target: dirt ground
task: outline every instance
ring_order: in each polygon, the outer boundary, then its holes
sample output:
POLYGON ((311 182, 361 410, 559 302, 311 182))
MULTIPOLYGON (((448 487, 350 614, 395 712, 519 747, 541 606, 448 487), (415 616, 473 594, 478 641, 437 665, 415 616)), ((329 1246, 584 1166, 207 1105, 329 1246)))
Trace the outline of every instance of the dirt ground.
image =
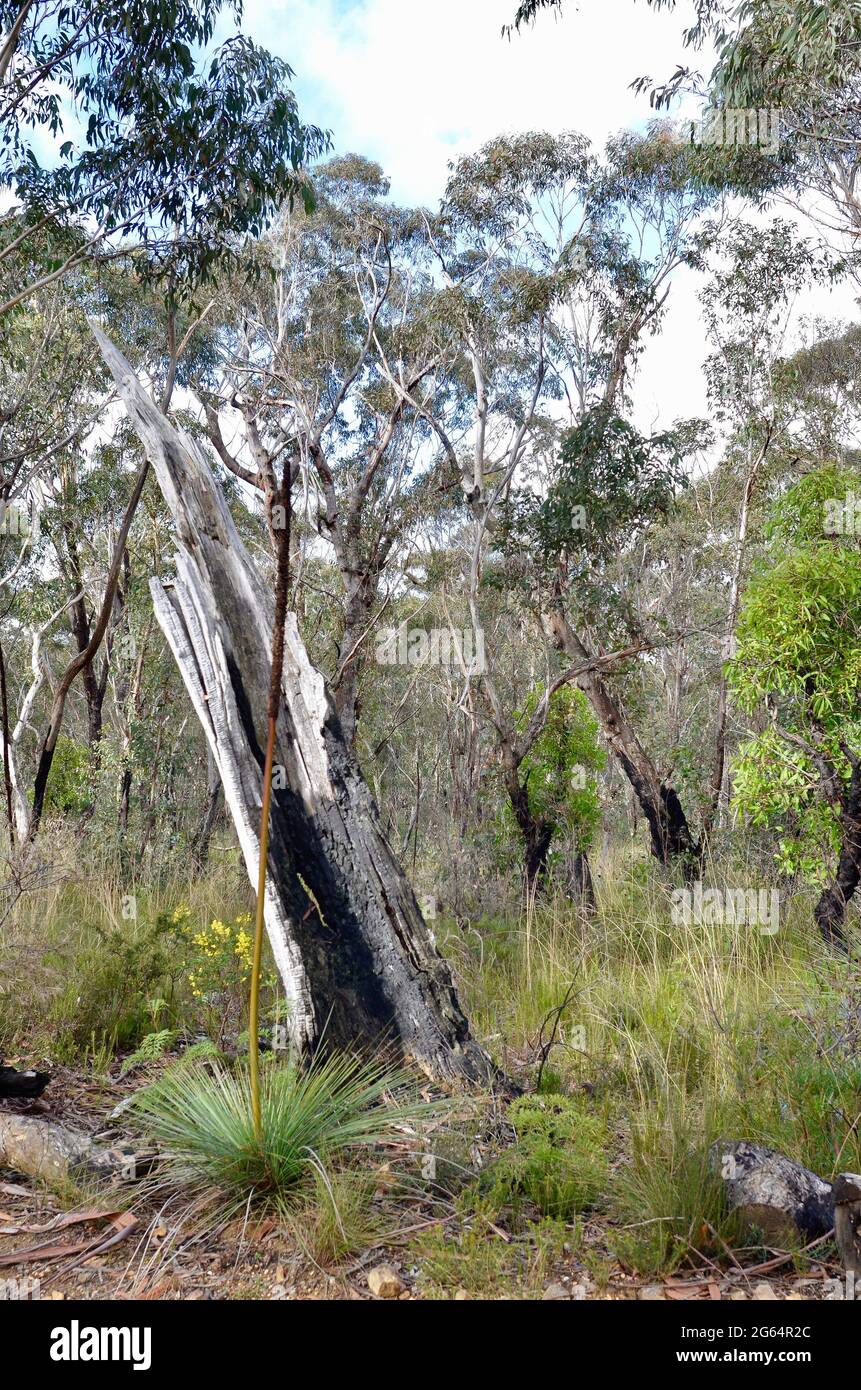
MULTIPOLYGON (((55 1193, 17 1172, 0 1167, 0 1298, 35 1297, 60 1300, 174 1300, 229 1299, 286 1300, 373 1299, 368 1275, 383 1264, 396 1271, 397 1283, 388 1295, 406 1301, 430 1296, 413 1244, 417 1232, 443 1229, 455 1237, 459 1219, 417 1204, 404 1212, 398 1236, 327 1269, 315 1264, 273 1217, 238 1219, 220 1230, 189 1233, 172 1225, 170 1213, 136 1196, 133 1183, 110 1191, 55 1193)), ((699 1256, 701 1265, 667 1279, 635 1277, 606 1257, 607 1220, 586 1218, 576 1252, 558 1259, 528 1296, 546 1299, 797 1300, 833 1298, 840 1272, 826 1243, 821 1258, 809 1258, 803 1276, 789 1253, 776 1251, 747 1264, 729 1253, 721 1263, 699 1256), (604 1260, 600 1281, 593 1278, 594 1262, 583 1257, 590 1249, 604 1260)), ((108 1147, 128 1138, 116 1109, 141 1083, 141 1077, 103 1078, 61 1068, 38 1102, 0 1102, 0 1110, 44 1118, 86 1132, 108 1147)), ((510 1243, 512 1234, 494 1226, 493 1237, 510 1243)), ((449 1295, 461 1299, 475 1296, 460 1288, 449 1295)))

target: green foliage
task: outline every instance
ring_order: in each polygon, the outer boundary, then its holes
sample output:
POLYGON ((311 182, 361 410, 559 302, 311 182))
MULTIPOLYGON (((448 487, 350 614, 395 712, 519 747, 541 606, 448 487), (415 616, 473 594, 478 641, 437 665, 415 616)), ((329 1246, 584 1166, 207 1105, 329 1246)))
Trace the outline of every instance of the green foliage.
POLYGON ((745 596, 737 628, 738 652, 729 669, 730 680, 741 707, 750 711, 768 696, 791 703, 791 713, 801 724, 817 723, 832 731, 842 728, 845 720, 853 718, 861 676, 859 636, 861 613, 861 554, 839 545, 827 544, 793 550, 755 578, 745 596))
POLYGON ((124 1059, 120 1069, 120 1077, 124 1076, 139 1064, 159 1060, 170 1050, 176 1040, 177 1034, 174 1029, 165 1029, 150 1033, 145 1036, 136 1050, 124 1059))
POLYGON ((404 1094, 411 1077, 381 1062, 339 1053, 317 1058, 306 1070, 295 1058, 263 1068, 261 1079, 262 1141, 255 1138, 247 1070, 230 1071, 220 1066, 171 1068, 161 1080, 136 1096, 134 1111, 141 1128, 171 1155, 161 1176, 164 1182, 186 1192, 216 1190, 227 1205, 244 1205, 250 1198, 262 1205, 286 1206, 313 1186, 315 1173, 330 1171, 393 1134, 403 1123, 429 1113, 428 1104, 407 1098, 390 1102, 390 1093, 404 1094))
POLYGON ((78 815, 87 808, 91 801, 91 791, 89 783, 90 757, 87 748, 66 735, 61 734, 58 738, 47 786, 45 800, 46 808, 72 815, 78 815))
POLYGON ((60 1058, 70 1060, 95 1039, 100 1042, 109 1040, 117 1050, 134 1047, 150 1028, 152 1015, 151 1004, 153 993, 170 987, 174 964, 168 955, 165 924, 141 922, 133 932, 120 927, 92 926, 85 944, 66 963, 63 986, 48 1005, 44 1022, 52 1050, 60 1058))
POLYGON ((224 1061, 224 1055, 213 1040, 206 1038, 196 1041, 185 1048, 181 1055, 173 1065, 177 1067, 186 1066, 192 1066, 198 1063, 208 1061, 224 1061))
MULTIPOLYGON (((31 222, 45 215, 62 225, 88 216, 108 234, 120 235, 148 248, 141 266, 192 284, 208 277, 245 234, 256 235, 283 200, 309 189, 299 170, 326 144, 321 131, 302 125, 290 85, 292 69, 237 32, 212 46, 222 20, 241 17, 241 3, 220 0, 132 0, 120 8, 109 0, 86 5, 72 0, 60 10, 40 0, 27 8, 17 44, 17 56, 2 87, 4 114, 0 153, 0 182, 16 191, 31 222), (63 135, 68 120, 64 104, 71 97, 77 121, 60 146, 59 161, 42 164, 36 135, 63 135)), ((0 4, 0 32, 8 34, 22 7, 12 2, 0 4)))
POLYGON ((601 1121, 564 1096, 543 1094, 518 1098, 509 1108, 508 1117, 516 1132, 516 1144, 493 1163, 481 1179, 479 1190, 492 1209, 512 1208, 517 1212, 525 1202, 536 1207, 542 1216, 569 1222, 580 1212, 596 1204, 607 1179, 606 1130, 601 1121))
MULTIPOLYGON (((596 774, 605 765, 605 753, 597 741, 598 725, 584 694, 571 685, 559 687, 551 699, 544 729, 520 767, 520 779, 527 789, 530 814, 540 821, 569 828, 579 850, 588 851, 601 817, 596 774)), ((544 696, 544 688, 539 686, 534 688, 517 718, 521 728, 528 723, 544 696)), ((513 815, 506 801, 504 811, 507 826, 513 831, 513 815)))
POLYGON ((822 537, 816 522, 836 485, 841 498, 847 475, 831 466, 792 487, 778 505, 770 528, 775 552, 771 566, 756 573, 745 594, 737 627, 737 651, 728 668, 728 683, 740 708, 750 714, 765 709, 770 716, 762 729, 741 745, 734 769, 734 800, 753 824, 773 824, 780 834, 779 859, 783 868, 799 870, 819 881, 837 844, 840 795, 847 789, 852 768, 846 751, 860 743, 859 692, 861 682, 861 550, 837 537, 822 537))
POLYGON ((834 505, 846 503, 851 509, 855 498, 861 498, 861 475, 856 470, 834 463, 825 463, 811 471, 790 487, 775 503, 764 529, 766 538, 787 547, 819 544, 827 539, 831 544, 858 548, 858 538, 850 532, 844 535, 828 525, 830 512, 834 505))
POLYGON ((670 509, 677 488, 685 485, 682 460, 703 439, 700 427, 694 422, 648 438, 640 434, 630 423, 600 406, 587 412, 563 438, 559 472, 545 499, 524 505, 522 522, 531 531, 543 556, 552 563, 563 552, 584 552, 595 558, 608 554, 634 536, 641 527, 670 509))

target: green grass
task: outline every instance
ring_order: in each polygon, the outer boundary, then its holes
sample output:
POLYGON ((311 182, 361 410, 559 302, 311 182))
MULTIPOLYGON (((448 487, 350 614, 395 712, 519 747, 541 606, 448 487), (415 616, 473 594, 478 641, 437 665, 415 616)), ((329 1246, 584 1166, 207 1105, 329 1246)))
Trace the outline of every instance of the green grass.
MULTIPOLYGON (((575 1242, 586 1212, 594 1259, 652 1275, 716 1259, 744 1239, 722 1209, 720 1188, 707 1166, 708 1145, 716 1138, 746 1138, 771 1145, 823 1175, 861 1168, 861 979, 854 964, 828 955, 811 926, 812 895, 795 895, 776 935, 705 924, 673 925, 670 914, 671 881, 646 859, 619 853, 597 873, 598 913, 587 920, 555 900, 459 928, 436 922, 474 1032, 510 1073, 534 1089, 545 1044, 555 1038, 541 1069, 541 1096, 527 1095, 489 1123, 482 1166, 472 1157, 476 1132, 465 1119, 432 1130, 437 1177, 421 1188, 415 1159, 413 1201, 431 1199, 458 1214, 460 1233, 448 1225, 428 1240, 435 1289, 466 1287, 475 1261, 475 1288, 501 1290, 509 1276, 522 1289, 536 1289, 548 1258, 537 1246, 547 1222, 560 1221, 575 1242), (509 1230, 515 1254, 488 1223, 509 1230), (600 1250, 593 1242, 596 1221, 607 1237, 600 1250)), ((262 1149, 252 1139, 245 1073, 226 1064, 220 1050, 241 1049, 241 1017, 230 1028, 205 1045, 206 1067, 196 1045, 139 1101, 139 1117, 172 1153, 167 1179, 236 1206, 248 1198, 282 1207, 312 1259, 327 1264, 373 1238, 380 1213, 372 1192, 376 1147, 399 1124, 419 1118, 398 1074, 340 1057, 306 1072, 270 1060, 265 1067, 266 1132, 262 1149)), ((10 1057, 43 1055, 115 1074, 117 1058, 139 1049, 125 1064, 147 1064, 173 1032, 194 1036, 200 1029, 199 1006, 186 987, 180 937, 156 930, 160 919, 185 902, 195 923, 233 919, 249 901, 235 866, 217 866, 203 879, 137 889, 137 919, 124 919, 120 903, 134 887, 89 867, 22 899, 6 923, 0 975, 0 1050, 10 1057)), ((763 865, 741 861, 710 867, 712 883, 738 887, 763 880, 763 865)), ((383 1214, 386 1230, 399 1218, 397 1198, 383 1214)))
MULTIPOLYGON (((599 914, 591 921, 578 919, 566 903, 552 901, 525 909, 518 921, 478 923, 468 936, 448 933, 447 945, 475 1031, 508 1069, 520 1070, 531 1059, 529 1078, 536 1085, 542 1044, 550 1035, 556 1011, 568 995, 541 1083, 576 1101, 581 1126, 543 1138, 514 1123, 516 1140, 481 1181, 496 1205, 507 1190, 540 1213, 568 1215, 584 1205, 603 1210, 611 1223, 610 1248, 626 1267, 641 1273, 671 1272, 686 1260, 702 1268, 703 1258, 726 1259, 726 1248, 747 1241, 723 1209, 721 1185, 708 1168, 708 1146, 716 1138, 746 1138, 772 1145, 826 1177, 861 1165, 861 1074, 852 1019, 861 1018, 861 984, 852 965, 826 954, 812 926, 810 894, 795 897, 776 937, 745 928, 671 922, 669 884, 647 860, 629 867, 617 861, 598 880, 599 914), (578 1169, 578 1147, 587 1153, 585 1193, 565 1185, 578 1169)), ((715 884, 731 886, 760 881, 744 864, 713 870, 715 884)))
POLYGON ((377 1060, 365 1060, 347 1053, 331 1053, 306 1068, 291 1060, 266 1064, 261 1075, 262 1138, 255 1138, 247 1070, 220 1065, 171 1067, 163 1078, 137 1095, 132 1112, 144 1133, 166 1152, 159 1170, 159 1184, 192 1193, 209 1191, 222 1194, 227 1205, 253 1202, 287 1208, 320 1181, 329 1181, 332 1172, 393 1137, 398 1127, 428 1114, 428 1104, 412 1099, 410 1075, 377 1060))

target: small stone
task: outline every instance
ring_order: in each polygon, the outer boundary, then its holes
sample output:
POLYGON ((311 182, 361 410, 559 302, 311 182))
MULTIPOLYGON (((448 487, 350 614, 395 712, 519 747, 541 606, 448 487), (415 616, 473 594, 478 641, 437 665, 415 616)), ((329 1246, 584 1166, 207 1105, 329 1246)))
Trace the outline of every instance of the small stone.
POLYGON ((731 1301, 748 1301, 748 1296, 743 1289, 735 1289, 730 1293, 729 1297, 731 1301))
POLYGON ((560 1283, 556 1282, 549 1285, 545 1290, 542 1296, 542 1301, 552 1301, 570 1298, 570 1293, 568 1289, 560 1283))
POLYGON ((459 1288, 456 1292, 455 1297, 455 1301, 471 1301, 472 1296, 465 1288, 459 1288))
POLYGON ((367 1280, 371 1293, 377 1297, 385 1299, 398 1299, 405 1290, 405 1286, 397 1272, 392 1266, 383 1264, 374 1268, 368 1273, 367 1280))
POLYGON ((753 1294, 753 1299, 761 1301, 779 1301, 777 1295, 771 1285, 765 1282, 762 1282, 756 1285, 753 1294))
POLYGON ((804 1295, 796 1291, 791 1293, 787 1295, 785 1301, 807 1301, 804 1299, 804 1295))
POLYGON ((658 1285, 653 1285, 649 1286, 645 1286, 638 1291, 638 1299, 645 1301, 661 1301, 665 1300, 665 1296, 664 1289, 658 1285))

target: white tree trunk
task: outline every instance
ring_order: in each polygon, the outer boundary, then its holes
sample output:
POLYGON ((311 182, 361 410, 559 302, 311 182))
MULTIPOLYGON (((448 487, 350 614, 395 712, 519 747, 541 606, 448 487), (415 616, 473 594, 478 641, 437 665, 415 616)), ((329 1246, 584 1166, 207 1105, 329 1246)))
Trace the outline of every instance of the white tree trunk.
MULTIPOLYGON (((432 1075, 441 1079, 485 1079, 493 1072, 488 1057, 472 1038, 454 992, 450 972, 422 918, 412 890, 383 835, 374 801, 342 732, 324 679, 311 665, 292 614, 286 624, 282 706, 278 721, 271 825, 266 914, 267 931, 290 1004, 292 1034, 299 1045, 312 1048, 324 1034, 333 1043, 390 1041, 432 1075)), ((255 883, 274 601, 245 549, 207 461, 193 440, 173 428, 148 397, 125 359, 94 324, 93 331, 152 466, 178 532, 175 581, 151 581, 155 608, 216 761, 251 879, 255 883)))

